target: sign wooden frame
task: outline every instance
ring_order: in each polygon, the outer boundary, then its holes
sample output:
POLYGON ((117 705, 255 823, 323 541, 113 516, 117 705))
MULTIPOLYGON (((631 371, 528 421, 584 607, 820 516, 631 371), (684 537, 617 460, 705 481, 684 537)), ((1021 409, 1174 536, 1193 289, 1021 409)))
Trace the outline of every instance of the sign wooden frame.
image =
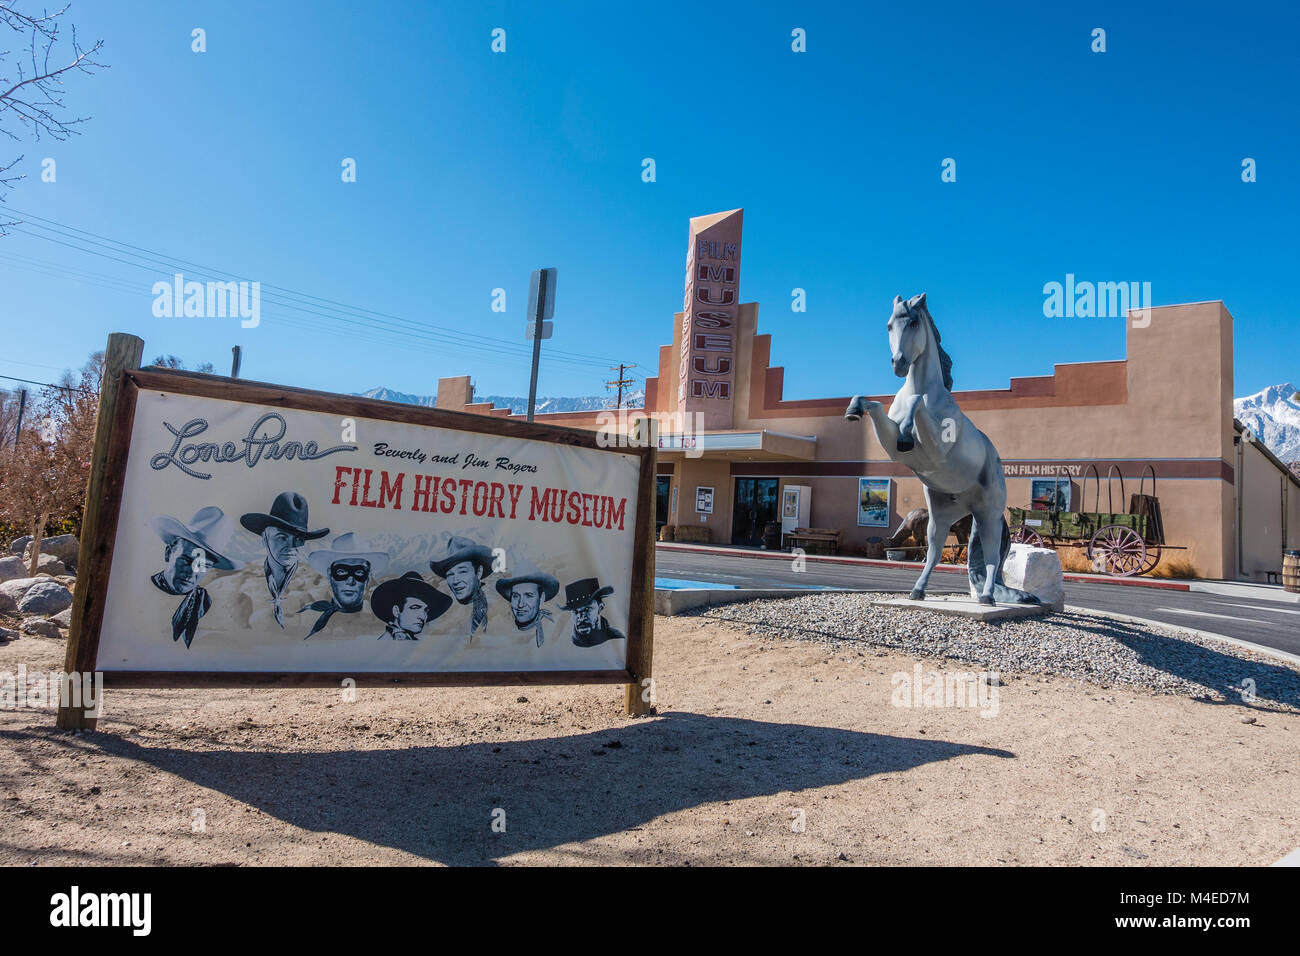
MULTIPOLYGON (((628 713, 647 713, 649 696, 641 690, 650 677, 653 641, 654 501, 657 456, 653 440, 643 446, 601 447, 595 432, 436 409, 182 371, 131 368, 129 361, 120 373, 115 391, 106 387, 111 425, 99 488, 93 475, 87 495, 87 525, 83 527, 83 554, 90 558, 78 583, 79 620, 70 633, 66 669, 85 674, 95 673, 137 399, 142 389, 281 408, 569 445, 640 458, 625 669, 552 671, 358 672, 144 671, 102 670, 104 687, 135 688, 338 687, 345 678, 355 681, 355 686, 481 686, 626 683, 628 713)), ((93 718, 66 721, 61 712, 60 725, 94 726, 93 718)))

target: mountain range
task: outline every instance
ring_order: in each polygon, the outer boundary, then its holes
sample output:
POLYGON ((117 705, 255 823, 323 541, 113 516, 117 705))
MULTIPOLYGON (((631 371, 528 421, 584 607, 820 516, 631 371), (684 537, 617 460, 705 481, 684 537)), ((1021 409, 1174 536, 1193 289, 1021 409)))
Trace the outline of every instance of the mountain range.
MULTIPOLYGON (((616 396, 611 394, 602 396, 556 397, 538 397, 535 410, 537 414, 550 413, 603 410, 610 408, 616 396)), ((418 395, 396 391, 382 386, 358 394, 362 397, 428 407, 434 407, 437 395, 418 395)), ((527 410, 527 396, 475 395, 475 402, 491 403, 493 407, 509 407, 513 414, 525 414, 527 410)), ((625 407, 638 408, 642 406, 645 392, 641 389, 626 389, 623 395, 625 407)))
POLYGON ((1286 383, 1271 386, 1251 396, 1234 400, 1234 416, 1284 463, 1300 461, 1300 395, 1294 385, 1286 383))

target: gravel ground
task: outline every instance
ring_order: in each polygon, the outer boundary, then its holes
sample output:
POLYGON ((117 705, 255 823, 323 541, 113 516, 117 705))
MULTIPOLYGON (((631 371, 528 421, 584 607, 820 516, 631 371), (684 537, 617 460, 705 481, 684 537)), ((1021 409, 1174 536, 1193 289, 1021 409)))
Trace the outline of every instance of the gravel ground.
POLYGON ((863 644, 926 656, 952 659, 978 665, 986 671, 1059 675, 1107 687, 1121 684, 1201 699, 1241 702, 1252 690, 1257 702, 1300 713, 1300 671, 1285 662, 1220 641, 1183 634, 1166 629, 1071 613, 992 623, 878 605, 874 602, 906 595, 863 593, 801 596, 787 599, 764 599, 700 609, 690 614, 744 627, 756 636, 819 642, 837 648, 863 644))

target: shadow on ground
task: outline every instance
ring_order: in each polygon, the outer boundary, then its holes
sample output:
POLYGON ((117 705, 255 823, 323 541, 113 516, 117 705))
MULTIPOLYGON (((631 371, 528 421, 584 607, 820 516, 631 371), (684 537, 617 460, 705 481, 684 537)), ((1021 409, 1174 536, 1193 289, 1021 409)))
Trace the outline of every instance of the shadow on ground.
MULTIPOLYGON (((1013 759, 1011 752, 929 739, 915 739, 811 726, 675 713, 610 730, 548 739, 332 752, 198 751, 140 745, 128 738, 100 732, 77 740, 112 756, 144 763, 247 804, 303 830, 338 833, 449 864, 489 864, 506 855, 588 840, 638 827, 662 815, 705 804, 838 784, 966 755, 1013 759), (494 807, 506 811, 506 832, 494 833, 491 828, 494 807)), ((46 736, 20 732, 3 737, 46 736)))

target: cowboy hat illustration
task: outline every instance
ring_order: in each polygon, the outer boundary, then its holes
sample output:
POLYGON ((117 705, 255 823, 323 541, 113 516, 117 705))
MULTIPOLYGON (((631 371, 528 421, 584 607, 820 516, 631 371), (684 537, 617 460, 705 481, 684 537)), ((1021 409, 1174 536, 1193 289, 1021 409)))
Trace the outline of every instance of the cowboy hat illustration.
POLYGON ((536 584, 543 595, 543 603, 550 601, 555 597, 559 589, 559 583, 556 578, 540 570, 536 565, 529 561, 523 560, 516 565, 516 572, 513 576, 502 578, 495 583, 495 588, 502 597, 510 599, 510 590, 515 584, 530 583, 536 584))
POLYGON ((219 507, 207 506, 197 511, 187 524, 169 515, 159 515, 150 520, 150 526, 164 542, 169 544, 179 538, 190 541, 202 548, 208 554, 208 570, 237 570, 243 567, 243 562, 229 558, 224 553, 234 532, 234 522, 219 507))
POLYGON ((417 571, 409 571, 401 577, 384 582, 375 589, 371 599, 371 609, 378 618, 387 624, 393 621, 392 607, 402 607, 408 597, 413 597, 424 603, 428 609, 427 621, 430 622, 445 613, 452 603, 451 598, 423 580, 417 571))
POLYGON ((602 599, 615 591, 612 586, 600 587, 597 578, 586 578, 565 586, 565 602, 560 609, 564 611, 571 611, 589 604, 593 601, 602 599))
POLYGON ((481 577, 486 577, 492 573, 493 552, 490 548, 480 545, 468 538, 456 536, 451 536, 447 543, 444 557, 430 561, 430 567, 434 573, 441 577, 445 578, 449 570, 457 564, 468 561, 473 563, 479 567, 481 577))
POLYGON ((269 527, 277 528, 307 540, 314 540, 329 534, 329 528, 309 530, 308 513, 308 505, 305 498, 297 492, 285 491, 276 496, 269 513, 247 513, 241 516, 240 522, 243 527, 254 534, 259 535, 269 527))
POLYGON ((370 567, 370 575, 372 579, 382 574, 387 567, 390 556, 385 552, 371 551, 369 542, 352 532, 348 532, 335 538, 329 547, 309 552, 307 559, 309 566, 322 575, 328 575, 331 565, 341 561, 350 562, 367 561, 370 567))

